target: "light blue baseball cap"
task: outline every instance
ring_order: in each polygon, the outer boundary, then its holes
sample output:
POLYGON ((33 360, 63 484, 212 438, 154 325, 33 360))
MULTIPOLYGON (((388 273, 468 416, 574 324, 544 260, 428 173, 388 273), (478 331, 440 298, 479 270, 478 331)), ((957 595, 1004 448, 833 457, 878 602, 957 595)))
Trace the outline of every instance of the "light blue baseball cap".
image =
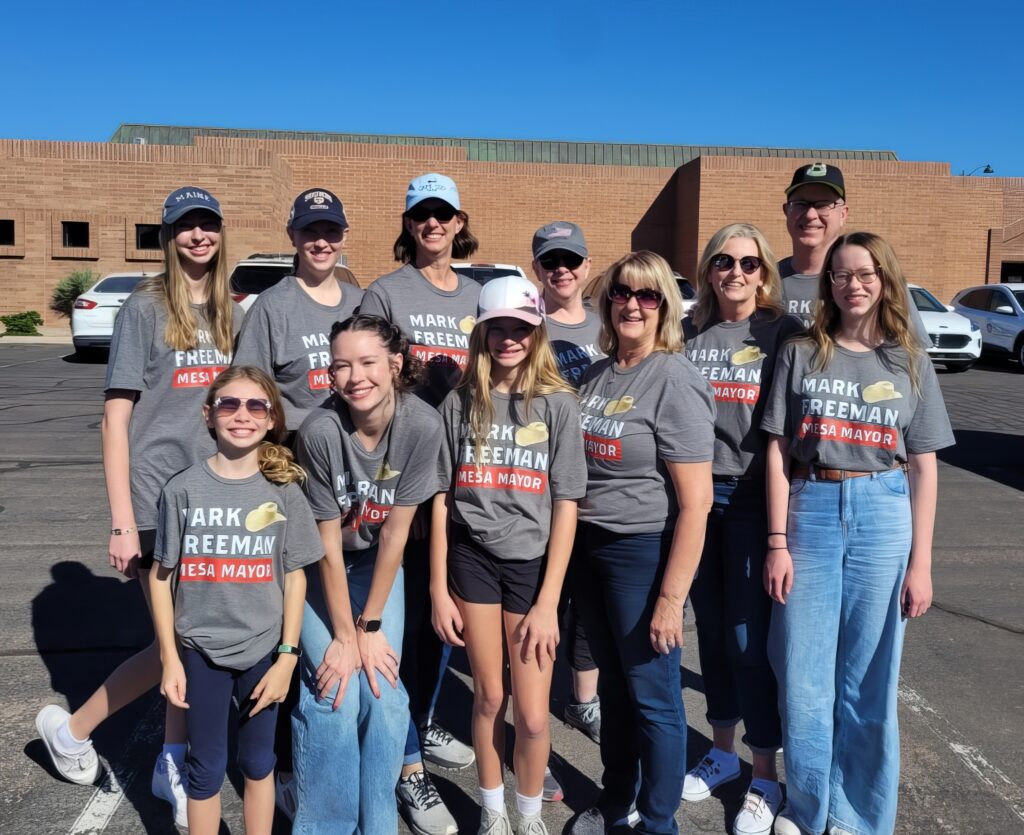
POLYGON ((439 199, 447 203, 457 210, 461 209, 458 190, 454 181, 445 175, 437 173, 427 173, 412 180, 409 185, 406 197, 406 212, 422 201, 431 198, 439 199))

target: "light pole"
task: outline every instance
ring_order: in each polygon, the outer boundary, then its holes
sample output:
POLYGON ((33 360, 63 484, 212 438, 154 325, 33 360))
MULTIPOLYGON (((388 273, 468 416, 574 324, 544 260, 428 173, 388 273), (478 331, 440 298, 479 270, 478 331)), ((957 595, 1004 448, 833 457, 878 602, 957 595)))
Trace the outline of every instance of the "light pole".
POLYGON ((983 168, 982 173, 986 175, 995 173, 990 164, 984 164, 976 167, 970 172, 965 172, 962 168, 961 176, 971 176, 983 168))

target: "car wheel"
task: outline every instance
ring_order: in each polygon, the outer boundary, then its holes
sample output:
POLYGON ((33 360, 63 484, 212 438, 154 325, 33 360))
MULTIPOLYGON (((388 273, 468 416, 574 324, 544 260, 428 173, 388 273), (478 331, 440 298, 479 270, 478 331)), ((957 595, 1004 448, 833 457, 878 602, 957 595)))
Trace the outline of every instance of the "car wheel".
POLYGON ((965 362, 961 363, 947 363, 945 366, 948 372, 958 373, 968 371, 974 364, 974 362, 965 362))

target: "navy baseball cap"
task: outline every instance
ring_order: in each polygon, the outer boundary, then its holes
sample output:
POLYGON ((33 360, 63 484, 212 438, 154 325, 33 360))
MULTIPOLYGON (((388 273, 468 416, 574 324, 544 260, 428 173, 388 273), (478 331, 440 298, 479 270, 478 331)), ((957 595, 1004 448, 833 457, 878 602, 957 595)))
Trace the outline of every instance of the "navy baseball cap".
POLYGON ((542 227, 535 232, 532 244, 534 258, 538 258, 547 252, 558 250, 572 252, 585 258, 589 255, 582 231, 576 224, 566 221, 555 221, 542 227))
POLYGON ((818 184, 826 186, 834 190, 841 198, 845 199, 845 186, 843 174, 839 168, 833 165, 818 162, 800 167, 794 174, 792 181, 785 193, 788 197, 798 188, 805 185, 818 184))
POLYGON ((304 192, 297 196, 290 213, 287 225, 290 229, 298 230, 318 221, 324 220, 346 228, 349 226, 342 203, 336 195, 327 189, 315 188, 304 192))
POLYGON ((164 202, 162 220, 163 224, 171 224, 189 212, 198 209, 207 211, 222 219, 223 217, 219 202, 214 196, 204 189, 192 186, 184 186, 170 193, 164 202))

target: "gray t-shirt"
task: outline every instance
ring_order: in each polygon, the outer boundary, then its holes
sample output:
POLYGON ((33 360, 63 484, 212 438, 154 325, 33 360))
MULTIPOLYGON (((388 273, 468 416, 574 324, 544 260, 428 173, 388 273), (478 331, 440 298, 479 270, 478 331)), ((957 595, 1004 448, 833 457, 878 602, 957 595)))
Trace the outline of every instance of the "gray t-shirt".
POLYGON ((308 475, 304 485, 314 517, 319 521, 340 519, 343 549, 362 550, 377 545, 380 530, 393 506, 415 506, 437 494, 436 463, 442 441, 441 421, 438 412, 415 396, 399 394, 392 423, 374 451, 367 451, 358 438, 346 404, 336 395, 311 412, 299 430, 296 441, 296 456, 308 475))
POLYGON ((691 463, 714 460, 716 410, 712 388, 683 354, 658 351, 629 369, 620 368, 610 357, 596 362, 585 376, 580 392, 581 417, 588 472, 587 494, 580 504, 579 519, 620 534, 655 533, 675 526, 678 508, 674 486, 664 462, 691 463))
POLYGON ((715 475, 760 477, 764 471, 766 436, 760 429, 761 417, 770 387, 777 354, 786 338, 804 330, 799 320, 789 315, 775 316, 758 309, 750 318, 737 322, 708 322, 700 333, 690 317, 683 320, 686 356, 713 388, 717 407, 715 453, 713 471, 715 475))
POLYGON ((907 357, 903 349, 892 347, 857 353, 837 346, 830 365, 822 372, 812 370, 814 345, 804 338, 786 344, 778 359, 772 388, 761 425, 765 431, 788 438, 790 456, 796 461, 830 468, 869 472, 884 471, 907 459, 908 453, 926 453, 955 444, 944 402, 933 366, 926 356, 919 358, 917 368, 920 384, 920 396, 913 389, 906 369, 907 357))
MULTIPOLYGON (((177 352, 163 341, 167 318, 165 304, 157 294, 136 290, 124 303, 115 320, 104 389, 138 392, 129 427, 130 480, 133 509, 137 526, 146 529, 155 528, 158 520, 157 503, 161 489, 173 475, 217 451, 203 419, 202 408, 209 384, 232 362, 232 355, 216 349, 202 305, 192 305, 198 324, 198 339, 195 349, 177 352)), ((237 335, 243 313, 236 303, 233 307, 233 332, 237 335)))
POLYGON ((436 408, 457 382, 467 361, 469 337, 475 323, 480 287, 476 282, 460 275, 458 288, 452 292, 436 289, 412 264, 407 264, 397 270, 379 278, 367 288, 361 308, 362 313, 382 316, 400 327, 411 346, 411 353, 423 361, 427 370, 427 382, 417 393, 436 408))
POLYGON ((606 356, 598 346, 601 329, 600 317, 592 311, 587 310, 584 322, 576 324, 565 324, 547 317, 546 324, 552 349, 555 355, 559 370, 564 379, 571 385, 578 388, 587 369, 596 361, 606 356))
MULTIPOLYGON (((810 327, 817 309, 819 276, 815 274, 801 274, 795 273, 791 263, 792 259, 788 257, 777 263, 782 279, 782 293, 784 306, 787 312, 800 318, 805 327, 810 327)), ((932 342, 908 287, 907 299, 911 329, 920 344, 926 349, 932 346, 932 342)))
POLYGON ((324 305, 316 301, 304 290, 295 276, 288 276, 259 295, 247 313, 238 341, 234 364, 258 366, 272 375, 277 383, 285 403, 287 430, 297 430, 311 409, 323 402, 330 393, 331 386, 328 371, 332 361, 329 342, 329 334, 334 324, 350 317, 358 307, 363 294, 361 289, 338 282, 342 292, 341 302, 335 306, 324 305))
POLYGON ((324 555, 321 540, 303 493, 297 484, 273 484, 260 473, 244 479, 226 479, 215 474, 204 460, 172 478, 161 495, 161 514, 154 559, 169 568, 175 568, 175 629, 183 645, 200 651, 215 665, 245 671, 276 648, 282 637, 284 575, 319 560, 324 555))
POLYGON ((581 499, 586 489, 586 472, 576 397, 566 392, 532 398, 529 415, 523 414, 523 397, 491 391, 495 417, 478 462, 474 453, 475 444, 464 421, 460 392, 451 392, 440 407, 446 433, 438 465, 442 491, 450 490, 454 479, 453 521, 467 526, 470 537, 498 559, 524 561, 546 555, 554 501, 581 499))

